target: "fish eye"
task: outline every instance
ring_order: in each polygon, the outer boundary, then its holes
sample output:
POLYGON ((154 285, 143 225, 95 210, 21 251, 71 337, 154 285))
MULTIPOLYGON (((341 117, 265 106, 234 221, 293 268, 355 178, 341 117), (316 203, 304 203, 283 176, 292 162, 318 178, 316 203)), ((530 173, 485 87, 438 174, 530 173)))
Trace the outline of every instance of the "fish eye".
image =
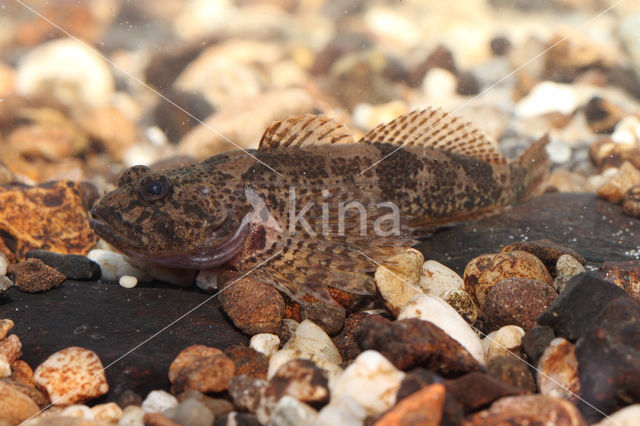
POLYGON ((148 202, 156 201, 161 199, 168 195, 172 188, 172 184, 169 178, 163 175, 159 176, 149 176, 142 179, 138 187, 138 193, 141 199, 148 202))

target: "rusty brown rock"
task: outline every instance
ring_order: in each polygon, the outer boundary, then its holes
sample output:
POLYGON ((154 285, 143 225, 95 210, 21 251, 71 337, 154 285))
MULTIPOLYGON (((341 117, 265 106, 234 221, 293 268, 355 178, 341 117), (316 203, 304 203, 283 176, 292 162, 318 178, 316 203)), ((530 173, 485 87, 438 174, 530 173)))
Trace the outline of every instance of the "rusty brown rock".
POLYGON ((522 389, 533 394, 536 390, 536 384, 528 365, 524 363, 521 359, 513 356, 497 356, 490 359, 487 368, 488 374, 497 379, 510 386, 522 389))
POLYGON ((351 314, 346 318, 342 331, 332 339, 341 355, 343 362, 348 362, 354 359, 362 352, 355 338, 354 333, 360 326, 363 320, 373 315, 363 312, 351 314))
POLYGON ((224 349, 224 353, 235 363, 235 375, 245 375, 254 378, 266 379, 269 362, 267 357, 263 354, 249 347, 236 345, 224 349))
POLYGON ((236 369, 234 362, 221 351, 217 349, 201 345, 194 345, 183 350, 172 363, 169 369, 169 379, 172 384, 172 390, 174 394, 180 393, 190 389, 197 390, 203 392, 219 392, 227 389, 229 384, 229 380, 233 377, 236 369))
POLYGON ((562 245, 554 242, 548 239, 541 239, 539 240, 514 242, 504 247, 500 252, 505 253, 516 251, 525 251, 530 253, 539 258, 545 265, 549 271, 554 271, 554 268, 558 260, 562 255, 567 254, 572 256, 584 265, 585 261, 584 257, 571 248, 562 245))
POLYGON ((640 260, 631 260, 629 261, 607 261, 602 264, 598 273, 600 278, 613 283, 625 290, 626 293, 636 300, 640 302, 640 260))
POLYGON ((11 364, 12 371, 11 380, 22 383, 29 386, 35 386, 33 375, 33 371, 29 365, 25 361, 18 359, 11 364))
POLYGON ((378 426, 411 426, 415 425, 430 426, 438 426, 442 418, 446 390, 442 384, 437 383, 426 387, 400 401, 379 420, 373 425, 378 426))
POLYGON ((40 410, 34 401, 26 395, 15 388, 4 382, 0 381, 0 423, 11 425, 17 425, 37 414, 40 410))
POLYGON ((581 390, 581 386, 578 371, 578 362, 575 355, 575 345, 563 338, 559 337, 551 341, 549 345, 545 350, 538 363, 538 367, 536 379, 540 393, 548 396, 565 399, 575 404, 579 401, 581 390))
POLYGON ((492 331, 507 325, 516 325, 522 327, 525 331, 535 326, 537 317, 548 309, 552 302, 557 298, 557 294, 551 286, 537 280, 512 277, 501 281, 492 287, 487 294, 483 314, 488 328, 492 331))
POLYGON ((23 260, 28 251, 34 249, 43 249, 63 254, 86 254, 95 244, 97 240, 90 227, 84 206, 81 185, 71 181, 59 181, 32 187, 0 187, 0 233, 7 235, 10 241, 5 236, 5 243, 12 247, 11 255, 23 260))
POLYGON ((481 408, 485 407, 494 401, 506 396, 520 395, 527 392, 523 389, 511 386, 482 372, 473 372, 452 380, 448 380, 446 383, 447 392, 455 398, 466 414, 474 412, 481 408))
POLYGON ((64 282, 66 278, 62 273, 47 265, 39 259, 32 258, 19 263, 10 265, 8 269, 8 273, 14 276, 15 284, 20 290, 31 293, 41 292, 49 290, 58 286, 64 282))
POLYGON ((632 217, 640 217, 640 185, 636 185, 628 189, 624 196, 622 203, 623 211, 626 214, 632 217))
POLYGON ((550 286, 553 285, 552 277, 540 259, 530 253, 523 251, 516 250, 508 253, 490 254, 479 256, 471 260, 467 265, 464 272, 464 278, 465 288, 477 303, 481 310, 484 308, 485 300, 487 294, 492 287, 504 279, 513 277, 526 278, 538 280, 550 286))
POLYGON ((640 171, 634 165, 629 162, 624 162, 616 173, 597 189, 597 194, 601 197, 613 203, 618 203, 623 200, 623 198, 629 189, 636 185, 640 185, 640 171))
POLYGON ((503 398, 493 403, 489 409, 479 412, 463 421, 463 426, 506 425, 520 425, 524 424, 537 425, 553 424, 555 426, 587 426, 586 422, 575 406, 568 401, 541 395, 528 395, 524 396, 515 396, 503 398))
POLYGON ((277 333, 285 312, 285 306, 283 297, 273 286, 262 283, 250 277, 236 278, 237 273, 223 273, 220 278, 221 283, 219 297, 223 309, 237 327, 245 333, 252 335, 263 333, 277 333))

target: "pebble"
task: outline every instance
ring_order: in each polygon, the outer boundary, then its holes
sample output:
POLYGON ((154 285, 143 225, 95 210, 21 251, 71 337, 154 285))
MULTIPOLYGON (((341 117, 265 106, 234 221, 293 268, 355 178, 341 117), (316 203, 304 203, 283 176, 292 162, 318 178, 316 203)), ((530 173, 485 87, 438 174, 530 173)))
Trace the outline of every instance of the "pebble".
POLYGON ((446 390, 443 384, 436 383, 425 387, 400 401, 389 411, 380 418, 374 425, 377 426, 391 426, 417 424, 425 426, 439 426, 443 415, 443 409, 446 390))
POLYGON ((557 294, 552 286, 538 280, 512 277, 503 280, 491 287, 486 296, 483 316, 490 331, 508 325, 517 325, 526 330, 536 325, 536 318, 541 314, 546 311, 556 298, 557 294))
POLYGON ((179 393, 189 389, 193 389, 202 392, 218 392, 226 390, 229 384, 229 380, 234 376, 236 369, 235 363, 220 350, 202 345, 192 345, 181 351, 171 364, 169 370, 169 379, 172 384, 172 389, 175 393, 179 393))
POLYGON ((290 349, 300 353, 305 358, 313 360, 318 358, 322 358, 334 364, 341 364, 342 360, 339 351, 329 336, 318 326, 310 320, 304 320, 298 327, 292 336, 283 347, 283 349, 290 349))
POLYGON ((549 81, 545 81, 538 84, 531 89, 530 93, 518 102, 515 107, 515 112, 518 117, 523 118, 527 118, 557 112, 567 115, 572 114, 578 106, 578 99, 573 86, 549 81))
POLYGON ((271 384, 275 390, 276 397, 280 398, 285 395, 293 396, 300 401, 308 403, 313 402, 321 402, 327 400, 329 396, 327 373, 323 370, 319 368, 311 361, 302 359, 296 359, 288 362, 281 366, 270 380, 271 384))
POLYGON ((446 70, 441 68, 431 68, 426 74, 422 83, 422 91, 428 98, 433 100, 440 99, 447 99, 452 97, 456 92, 458 84, 457 76, 446 70))
POLYGON ((627 215, 636 218, 640 217, 640 185, 635 185, 628 189, 624 196, 622 203, 623 212, 627 215))
POLYGON ((629 261, 605 261, 600 267, 598 274, 599 277, 605 280, 613 283, 624 290, 630 296, 640 302, 640 261, 636 260, 629 261))
POLYGON ((617 144, 624 145, 636 146, 640 140, 640 118, 633 116, 628 116, 621 119, 617 124, 611 136, 611 140, 617 144))
POLYGON ((473 372, 460 377, 446 382, 446 388, 447 394, 454 398, 456 403, 460 405, 465 414, 469 414, 487 406, 493 402, 503 397, 523 394, 526 392, 522 389, 508 385, 500 381, 485 373, 479 372, 473 372))
POLYGON ((640 171, 634 167, 631 163, 625 161, 619 169, 617 173, 597 189, 597 194, 601 197, 613 203, 620 203, 629 189, 636 185, 640 185, 640 171))
POLYGON ((82 185, 72 181, 59 181, 42 184, 34 187, 0 187, 0 205, 4 206, 0 211, 0 230, 16 238, 14 254, 21 261, 29 250, 46 248, 47 250, 63 254, 86 254, 97 241, 96 236, 90 228, 84 203, 82 185))
POLYGON ((640 417, 640 404, 633 404, 619 410, 611 414, 606 418, 597 423, 594 424, 594 426, 636 426, 640 417))
POLYGON ((483 310, 486 296, 490 289, 504 279, 514 277, 538 280, 551 286, 553 283, 551 276, 540 259, 533 255, 524 251, 517 250, 506 253, 481 255, 471 260, 465 267, 464 276, 465 288, 474 298, 477 302, 479 308, 483 310))
POLYGON ((385 304, 394 315, 398 316, 402 308, 414 297, 422 293, 419 286, 421 266, 424 262, 424 257, 420 251, 413 249, 409 249, 404 252, 391 257, 389 260, 389 266, 378 266, 375 273, 375 281, 377 289, 384 300, 385 304))
POLYGON ((112 251, 100 249, 93 249, 87 254, 87 258, 99 265, 102 273, 102 279, 108 281, 118 281, 123 276, 134 276, 140 281, 149 281, 150 279, 149 274, 135 267, 126 261, 127 257, 125 255, 112 251))
POLYGON ((48 357, 43 363, 38 366, 34 372, 34 381, 37 387, 46 391, 53 405, 67 405, 96 398, 106 394, 109 389, 106 379, 102 363, 96 353, 90 350, 79 347, 68 347, 57 352, 48 357))
POLYGON ((353 426, 361 426, 363 423, 368 412, 353 398, 349 396, 343 396, 343 397, 333 400, 319 411, 318 415, 314 424, 317 426, 332 426, 336 425, 353 426))
POLYGON ((525 335, 522 338, 522 347, 530 363, 535 366, 549 344, 555 337, 553 329, 547 326, 536 326, 526 331, 525 335))
POLYGON ((571 148, 568 144, 561 140, 553 138, 551 142, 547 145, 546 150, 552 162, 558 164, 563 164, 567 162, 571 159, 572 152, 571 148))
POLYGON ((617 170, 623 163, 628 162, 632 164, 635 168, 640 168, 640 147, 636 144, 629 145, 616 143, 610 137, 603 137, 594 141, 589 148, 589 154, 592 161, 603 173, 599 176, 597 175, 590 178, 600 181, 600 176, 604 175, 609 177, 609 174, 614 175, 617 170))
POLYGON ((23 393, 3 381, 0 381, 0 421, 10 425, 17 425, 39 413, 40 410, 33 400, 23 393))
POLYGON ((16 286, 21 290, 26 292, 33 293, 47 291, 60 285, 65 281, 66 277, 55 269, 48 266, 39 259, 28 259, 17 264, 10 265, 8 269, 8 273, 14 276, 16 286))
POLYGON ((1 295, 14 286, 14 282, 5 275, 0 275, 0 295, 1 295))
POLYGON ((143 419, 145 415, 145 411, 139 406, 131 405, 124 408, 123 413, 121 417, 118 422, 118 426, 144 426, 143 419))
POLYGON ((131 288, 135 288, 138 283, 138 278, 134 276, 126 275, 124 275, 120 277, 119 281, 119 285, 124 288, 130 289, 131 288))
MULTIPOLYGON (((425 367, 445 376, 457 376, 468 372, 482 369, 482 364, 459 343, 440 328, 431 322, 415 318, 397 320, 393 322, 379 316, 370 316, 364 320, 354 334, 359 347, 363 350, 371 349, 379 352, 401 370, 406 370, 416 367, 425 367)), ((478 352, 484 358, 480 341, 477 342, 478 352)))
POLYGON ((331 402, 334 403, 338 400, 348 397, 352 399, 362 407, 369 415, 378 414, 392 407, 396 400, 396 393, 404 376, 403 372, 399 370, 378 352, 371 350, 365 350, 347 367, 331 388, 331 402))
POLYGON ((0 379, 3 379, 11 376, 12 372, 11 365, 4 355, 0 355, 0 379))
POLYGON ((211 426, 214 421, 214 414, 209 410, 205 404, 195 399, 186 399, 178 404, 177 406, 166 409, 163 414, 182 426, 211 426))
POLYGON ((179 424, 173 421, 164 415, 159 413, 145 413, 143 417, 143 424, 146 426, 180 426, 179 424))
POLYGON ((18 360, 22 355, 22 344, 20 340, 17 335, 12 334, 7 337, 1 340, 0 341, 0 355, 4 356, 7 361, 11 364, 18 360))
POLYGON ((574 257, 568 254, 564 254, 559 257, 556 263, 555 270, 557 276, 563 276, 572 277, 577 274, 585 272, 584 266, 574 257))
POLYGON ((33 258, 39 259, 44 263, 65 275, 67 279, 76 280, 98 280, 101 275, 101 271, 99 265, 86 257, 81 255, 77 255, 69 254, 65 255, 43 250, 32 250, 26 253, 26 259, 33 258))
POLYGON ((571 248, 564 246, 547 239, 541 239, 539 240, 514 242, 504 247, 501 252, 506 253, 516 251, 525 251, 531 253, 542 261, 549 271, 554 271, 558 260, 562 255, 567 254, 575 258, 580 263, 584 265, 585 259, 581 255, 571 248))
POLYGON ((507 325, 489 334, 482 340, 482 344, 485 351, 487 362, 498 356, 512 356, 519 357, 522 347, 522 339, 525 334, 525 330, 518 326, 514 325, 507 325))
POLYGON ((611 282, 602 280, 590 273, 582 273, 571 278, 567 286, 545 313, 540 316, 537 320, 539 324, 551 327, 557 337, 563 337, 568 340, 575 341, 581 336, 606 305, 614 299, 626 295, 625 291, 611 282))
POLYGON ((206 270, 199 271, 196 277, 196 286, 202 290, 210 293, 214 293, 218 288, 218 278, 220 274, 219 270, 210 269, 206 270))
POLYGON ((261 333, 253 336, 250 340, 250 347, 259 352, 263 354, 269 359, 278 349, 280 344, 280 340, 278 336, 273 334, 267 333, 261 333))
POLYGON ((60 417, 67 417, 78 418, 86 420, 94 420, 94 414, 92 410, 88 406, 79 404, 74 404, 76 405, 71 405, 63 408, 60 412, 60 417))
POLYGON ((293 397, 289 396, 284 396, 279 400, 274 409, 269 422, 269 426, 302 426, 315 424, 314 422, 317 417, 317 412, 313 408, 293 397))
POLYGON ((6 275, 9 262, 6 256, 2 253, 0 253, 0 276, 6 275))
POLYGON ((332 339, 339 351, 343 362, 351 362, 361 351, 361 350, 356 341, 354 333, 359 327, 362 321, 366 318, 373 315, 365 312, 356 312, 348 315, 345 321, 345 324, 342 331, 332 339))
POLYGON ((496 36, 490 40, 490 47, 495 56, 499 56, 506 55, 512 47, 512 44, 509 39, 505 36, 496 36))
POLYGON ((418 318, 425 321, 429 321, 441 329, 466 349, 481 365, 485 365, 485 357, 481 342, 479 338, 475 332, 463 318, 450 306, 440 298, 426 295, 422 295, 415 298, 403 308, 398 317, 400 319, 418 318))
POLYGON ((586 426, 587 424, 582 416, 575 406, 567 401, 542 395, 508 396, 494 402, 488 410, 481 411, 466 419, 465 426, 473 426, 507 424, 535 424, 561 426, 586 426))
POLYGON ((178 406, 178 401, 176 397, 167 392, 163 390, 152 390, 147 396, 142 403, 141 408, 146 413, 161 413, 168 409, 178 406))
POLYGON ((234 411, 219 418, 215 420, 214 426, 259 426, 262 424, 252 415, 247 413, 237 412, 234 411))
POLYGON ((263 283, 251 277, 235 278, 240 275, 234 272, 221 274, 219 284, 220 288, 219 299, 223 309, 236 326, 245 333, 251 335, 263 333, 277 333, 285 313, 285 306, 283 297, 273 286, 263 283))
POLYGON ((552 340, 547 347, 539 360, 536 378, 539 393, 556 398, 564 399, 576 404, 581 394, 579 374, 578 373, 578 362, 575 355, 575 347, 572 343, 565 339, 560 337, 552 340))
POLYGON ((114 81, 108 65, 95 51, 79 41, 63 38, 44 43, 33 49, 21 59, 17 71, 17 90, 19 94, 28 97, 43 97, 52 96, 57 101, 78 111, 87 108, 95 107, 108 104, 114 89, 114 81))
POLYGON ((14 326, 14 322, 10 319, 6 318, 4 319, 0 319, 0 341, 6 338, 7 334, 12 330, 14 326))
POLYGON ((444 265, 434 260, 428 260, 422 264, 420 270, 419 287, 424 290, 430 295, 443 298, 447 293, 458 290, 464 290, 464 281, 456 272, 444 265))
POLYGON ((442 299, 448 304, 468 323, 472 325, 476 322, 479 314, 478 309, 473 299, 466 290, 456 289, 443 294, 442 299))
POLYGON ((624 110, 613 103, 599 96, 593 96, 585 106, 585 114, 590 130, 595 133, 600 134, 613 132, 617 123, 624 117, 624 110))
POLYGON ((522 389, 528 393, 536 393, 536 383, 529 366, 520 359, 511 355, 508 356, 496 356, 490 359, 487 366, 487 373, 497 379, 510 386, 522 389))
POLYGON ((123 415, 123 410, 114 402, 108 402, 110 403, 99 404, 92 407, 91 408, 92 413, 95 420, 107 423, 116 423, 120 420, 123 415))
POLYGON ((314 299, 300 306, 300 316, 301 320, 309 320, 313 322, 323 329, 330 336, 337 334, 343 327, 345 320, 346 312, 342 309, 335 309, 329 306, 325 303, 314 299))
POLYGON ((266 378, 268 367, 268 358, 261 353, 243 345, 234 345, 226 348, 224 352, 234 363, 236 367, 234 375, 246 375, 253 378, 266 378))
POLYGON ((204 404, 213 414, 215 418, 218 418, 233 411, 234 407, 232 403, 226 399, 218 398, 212 398, 196 390, 188 390, 177 395, 178 402, 182 402, 189 399, 194 399, 204 404))

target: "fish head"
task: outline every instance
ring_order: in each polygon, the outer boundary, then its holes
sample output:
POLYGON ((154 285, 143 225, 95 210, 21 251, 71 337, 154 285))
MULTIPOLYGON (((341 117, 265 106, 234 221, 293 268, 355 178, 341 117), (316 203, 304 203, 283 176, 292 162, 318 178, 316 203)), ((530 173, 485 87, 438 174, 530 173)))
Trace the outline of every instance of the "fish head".
POLYGON ((217 191, 215 182, 211 181, 210 176, 195 164, 181 168, 169 170, 151 170, 145 166, 135 166, 125 171, 120 178, 116 189, 106 194, 91 210, 92 215, 91 226, 97 234, 117 249, 132 257, 145 262, 186 269, 206 269, 224 264, 238 253, 246 236, 237 215, 231 214, 228 192, 217 191))

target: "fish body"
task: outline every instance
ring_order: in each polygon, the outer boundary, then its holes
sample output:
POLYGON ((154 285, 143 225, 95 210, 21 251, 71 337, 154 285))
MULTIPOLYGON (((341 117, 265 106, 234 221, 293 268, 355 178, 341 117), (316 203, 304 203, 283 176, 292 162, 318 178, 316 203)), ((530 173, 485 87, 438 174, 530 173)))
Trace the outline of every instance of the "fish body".
POLYGON ((468 123, 438 110, 430 109, 411 113, 373 130, 356 142, 344 126, 325 117, 308 115, 277 122, 265 131, 257 151, 237 151, 216 155, 201 163, 174 169, 152 171, 143 166, 135 166, 124 173, 116 190, 107 194, 94 207, 92 225, 99 235, 126 254, 143 261, 181 268, 201 270, 229 266, 275 286, 302 303, 307 294, 333 305, 327 286, 359 294, 373 294, 375 290, 371 273, 394 254, 415 243, 414 239, 440 226, 467 220, 530 195, 547 174, 549 162, 545 149, 546 137, 536 142, 515 162, 507 162, 494 144, 468 123))

